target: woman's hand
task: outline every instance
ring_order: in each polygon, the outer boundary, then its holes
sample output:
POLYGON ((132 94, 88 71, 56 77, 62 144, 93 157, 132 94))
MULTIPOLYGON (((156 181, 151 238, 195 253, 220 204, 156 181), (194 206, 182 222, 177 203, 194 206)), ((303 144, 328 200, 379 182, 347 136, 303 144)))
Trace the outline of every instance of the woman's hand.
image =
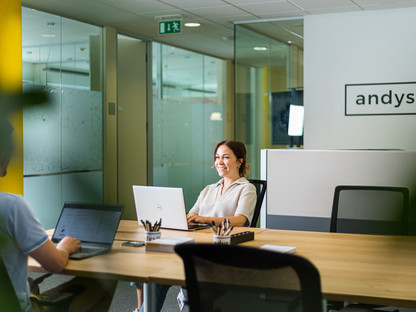
POLYGON ((198 215, 194 213, 188 213, 187 216, 187 222, 202 223, 211 224, 212 220, 217 225, 221 224, 222 223, 224 219, 229 219, 230 225, 235 226, 246 226, 250 225, 246 217, 242 215, 238 215, 230 217, 203 217, 198 215))
POLYGON ((187 214, 187 220, 188 224, 190 222, 196 222, 194 221, 198 216, 198 215, 194 213, 191 213, 191 212, 187 214))
POLYGON ((193 213, 188 213, 187 216, 187 221, 188 223, 192 222, 197 223, 208 223, 210 222, 210 218, 198 216, 200 215, 193 213))

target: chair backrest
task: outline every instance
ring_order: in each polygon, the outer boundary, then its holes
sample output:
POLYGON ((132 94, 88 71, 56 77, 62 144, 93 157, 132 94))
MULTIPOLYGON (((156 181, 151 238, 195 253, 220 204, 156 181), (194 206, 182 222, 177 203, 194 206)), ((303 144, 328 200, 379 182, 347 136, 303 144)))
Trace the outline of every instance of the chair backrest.
POLYGON ((2 311, 9 311, 13 312, 18 311, 22 311, 21 307, 14 289, 14 287, 11 281, 7 270, 4 264, 1 255, 0 257, 0 306, 2 311))
POLYGON ((257 195, 257 199, 255 209, 250 227, 255 227, 257 226, 257 222, 259 217, 262 204, 265 194, 267 186, 267 182, 264 180, 249 179, 249 182, 253 184, 256 188, 257 195))
POLYGON ((309 261, 296 255, 286 254, 260 249, 234 245, 200 244, 183 244, 175 246, 175 250, 183 260, 185 271, 189 307, 191 312, 202 312, 225 311, 229 312, 260 311, 297 311, 322 312, 322 298, 319 272, 309 261))
POLYGON ((389 235, 408 235, 409 192, 408 189, 403 187, 377 186, 368 186, 340 185, 335 188, 331 219, 330 232, 389 235))

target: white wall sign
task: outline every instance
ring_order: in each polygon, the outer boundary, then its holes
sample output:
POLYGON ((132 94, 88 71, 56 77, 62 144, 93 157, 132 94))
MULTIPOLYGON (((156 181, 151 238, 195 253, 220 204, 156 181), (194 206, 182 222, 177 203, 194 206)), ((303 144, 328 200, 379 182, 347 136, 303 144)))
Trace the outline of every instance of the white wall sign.
POLYGON ((416 95, 416 82, 405 82, 401 83, 384 83, 362 84, 345 84, 345 116, 370 115, 391 115, 396 114, 401 115, 416 114, 416 95))

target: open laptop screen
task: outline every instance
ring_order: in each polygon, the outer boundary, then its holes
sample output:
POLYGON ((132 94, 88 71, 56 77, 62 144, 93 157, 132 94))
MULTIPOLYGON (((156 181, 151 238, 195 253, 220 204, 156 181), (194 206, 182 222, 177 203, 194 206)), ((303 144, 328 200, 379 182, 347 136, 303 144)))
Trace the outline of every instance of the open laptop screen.
POLYGON ((70 236, 78 239, 84 243, 99 243, 112 244, 121 216, 123 210, 123 206, 114 205, 79 203, 65 203, 53 235, 52 240, 55 244, 66 236, 70 236))

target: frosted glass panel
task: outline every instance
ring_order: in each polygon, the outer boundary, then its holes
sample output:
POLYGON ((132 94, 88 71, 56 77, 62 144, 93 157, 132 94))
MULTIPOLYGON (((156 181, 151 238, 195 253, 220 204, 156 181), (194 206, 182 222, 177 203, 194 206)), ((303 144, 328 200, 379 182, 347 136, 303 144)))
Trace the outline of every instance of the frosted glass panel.
POLYGON ((24 193, 25 197, 36 211, 42 224, 47 228, 53 227, 65 201, 103 202, 103 105, 101 81, 101 28, 94 26, 38 11, 22 8, 22 29, 23 91, 36 89, 46 91, 50 96, 50 101, 43 105, 24 108, 23 113, 24 193))
MULTIPOLYGON (((48 87, 47 90, 52 98, 51 104, 26 108, 23 113, 24 121, 24 175, 29 175, 61 173, 61 171, 102 170, 102 97, 101 92, 67 88, 48 87)), ((34 85, 26 85, 24 89, 33 89, 34 85)))
POLYGON ((62 90, 62 171, 102 170, 103 166, 103 142, 102 137, 103 133, 102 118, 103 114, 102 109, 102 92, 64 88, 62 90))
POLYGON ((62 106, 58 105, 60 96, 59 89, 37 85, 23 84, 23 91, 34 89, 39 89, 48 92, 52 103, 38 106, 24 108, 23 113, 23 130, 24 176, 32 175, 56 173, 61 172, 61 112, 62 106))
POLYGON ((191 208, 200 192, 207 184, 215 182, 220 179, 213 165, 213 150, 217 142, 224 140, 224 109, 223 94, 217 90, 223 90, 224 81, 222 77, 224 69, 224 61, 192 52, 164 45, 153 43, 153 83, 154 87, 153 110, 153 185, 162 186, 183 187, 187 211, 191 208))
POLYGON ((42 223, 45 228, 54 228, 60 213, 64 201, 100 202, 103 196, 102 191, 102 181, 103 177, 101 171, 94 172, 76 173, 61 175, 51 175, 28 177, 24 178, 24 193, 25 197, 34 208, 42 223))

